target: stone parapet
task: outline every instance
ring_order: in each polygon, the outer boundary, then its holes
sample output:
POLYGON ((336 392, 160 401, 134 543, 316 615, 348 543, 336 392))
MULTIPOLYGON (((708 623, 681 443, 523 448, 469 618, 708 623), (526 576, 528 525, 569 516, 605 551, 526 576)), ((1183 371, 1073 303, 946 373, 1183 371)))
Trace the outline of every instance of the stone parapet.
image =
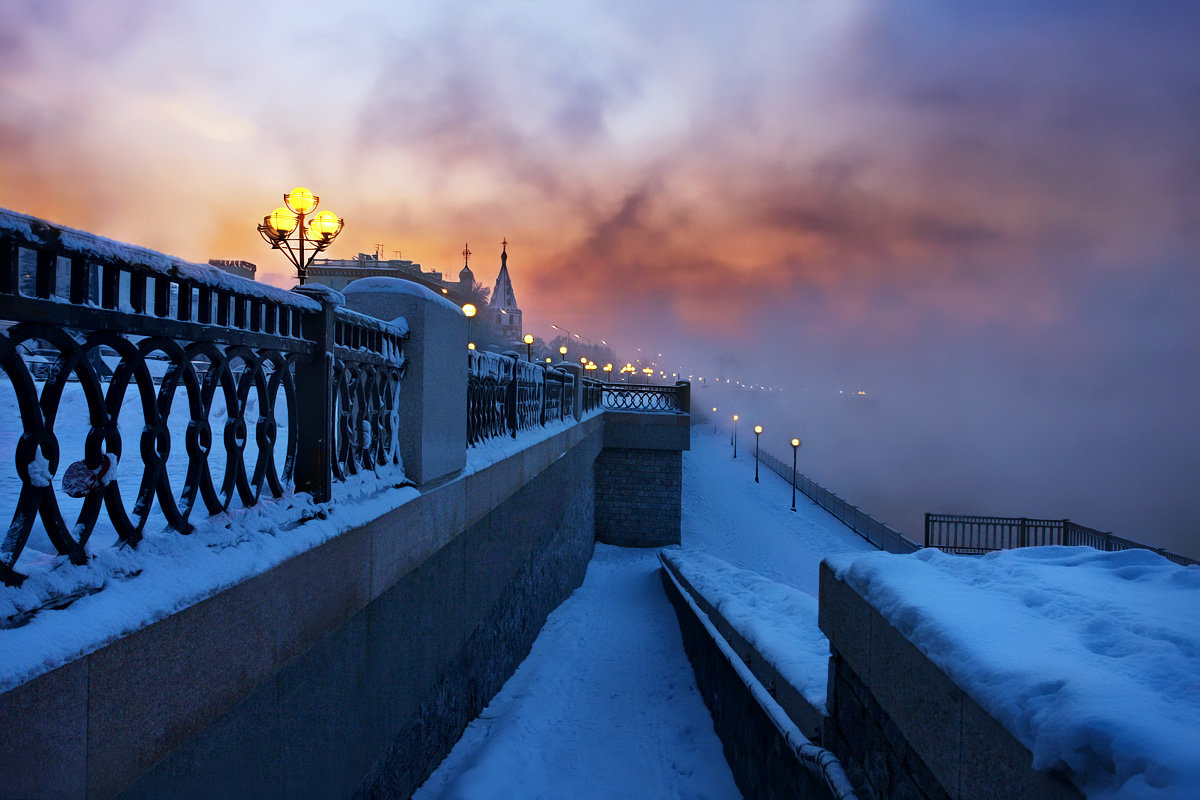
POLYGON ((829 716, 823 742, 845 763, 851 778, 866 796, 883 800, 896 797, 946 800, 1081 800, 1082 795, 1063 775, 1032 769, 1032 753, 986 712, 851 587, 837 577, 824 561, 820 570, 819 625, 830 641, 832 655, 827 709, 829 716))

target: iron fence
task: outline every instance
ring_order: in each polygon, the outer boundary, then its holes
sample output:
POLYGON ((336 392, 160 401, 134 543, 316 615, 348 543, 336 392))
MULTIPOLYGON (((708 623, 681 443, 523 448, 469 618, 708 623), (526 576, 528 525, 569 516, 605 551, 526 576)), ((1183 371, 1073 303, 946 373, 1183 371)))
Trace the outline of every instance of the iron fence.
POLYGON ((1068 519, 1055 520, 1011 517, 935 514, 931 513, 925 516, 925 545, 956 553, 977 554, 1020 547, 1053 545, 1086 546, 1105 551, 1118 551, 1132 549, 1151 550, 1178 564, 1187 565, 1200 563, 1194 559, 1075 523, 1068 519))
POLYGON ((856 533, 881 550, 896 553, 907 553, 920 549, 918 545, 893 528, 883 523, 801 473, 793 473, 791 460, 786 462, 767 452, 760 451, 760 459, 765 466, 791 483, 795 474, 796 488, 856 533))
MULTIPOLYGON (((501 354, 468 349, 468 446, 474 446, 485 440, 507 435, 515 437, 519 431, 564 419, 572 414, 576 379, 571 373, 537 363, 521 360, 515 353, 501 354)), ((585 378, 583 399, 586 407, 588 392, 585 378)))
POLYGON ((7 379, 5 404, 16 474, 0 476, 0 513, 12 516, 0 545, 0 581, 17 585, 25 578, 18 566, 32 534, 75 564, 87 562, 86 547, 98 527, 110 528, 118 544, 137 545, 155 507, 174 531, 190 533, 198 506, 212 514, 256 504, 264 491, 276 498, 293 488, 327 501, 335 479, 399 462, 398 392, 404 369, 404 330, 338 306, 338 297, 315 290, 290 292, 8 211, 0 210, 0 364, 7 379))
POLYGON ((690 413, 690 382, 681 381, 672 386, 645 386, 607 383, 602 386, 602 404, 607 409, 655 412, 690 413))

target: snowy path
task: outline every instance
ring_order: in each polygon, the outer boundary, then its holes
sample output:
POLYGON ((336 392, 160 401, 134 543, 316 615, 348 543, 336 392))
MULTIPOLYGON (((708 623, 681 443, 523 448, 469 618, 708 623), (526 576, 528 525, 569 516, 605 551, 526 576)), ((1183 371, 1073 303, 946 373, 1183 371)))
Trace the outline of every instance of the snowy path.
MULTIPOLYGON (((709 798, 740 797, 684 652, 676 618, 660 584, 656 550, 628 550, 598 544, 583 585, 550 616, 529 655, 418 793, 418 798, 709 798)), ((753 454, 733 460, 727 439, 693 428, 692 451, 684 454, 682 540, 684 549, 696 549, 816 596, 819 560, 828 553, 870 552, 874 548, 802 495, 791 513, 790 484, 763 468, 755 485, 753 454)))
POLYGON ((727 435, 714 435, 706 425, 692 428, 691 451, 684 454, 682 548, 700 550, 730 563, 817 596, 819 563, 824 556, 836 553, 875 552, 875 548, 801 493, 797 493, 797 512, 791 512, 791 483, 760 465, 760 483, 755 484, 753 438, 739 440, 738 458, 734 460, 727 435))
POLYGON ((417 794, 417 798, 687 798, 740 798, 685 654, 674 613, 662 589, 656 552, 598 545, 581 588, 552 613, 527 658, 417 794))

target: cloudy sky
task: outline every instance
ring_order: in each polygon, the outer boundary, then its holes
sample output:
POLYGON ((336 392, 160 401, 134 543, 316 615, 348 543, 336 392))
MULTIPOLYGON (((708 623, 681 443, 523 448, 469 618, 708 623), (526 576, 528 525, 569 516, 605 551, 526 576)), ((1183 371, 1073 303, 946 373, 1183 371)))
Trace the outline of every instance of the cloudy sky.
MULTIPOLYGON (((631 348, 662 349, 697 371, 715 354, 735 355, 749 381, 787 374, 794 385, 863 386, 929 408, 931 394, 977 432, 1041 421, 1020 442, 1070 427, 1079 442, 1104 440, 1119 451, 1156 444, 1132 475, 1158 463, 1178 486, 1196 485, 1200 359, 1200 5, 1179 2, 790 0, 747 3, 644 0, 410 3, 350 0, 324 5, 274 1, 6 0, 0 32, 0 205, 198 261, 214 257, 255 260, 262 280, 290 286, 282 260, 260 242, 254 226, 293 185, 306 184, 348 222, 332 256, 383 248, 448 272, 458 270, 463 241, 471 242, 477 276, 492 280, 501 239, 507 237, 517 295, 536 334, 554 323, 631 348)), ((1183 505, 1178 488, 1146 505, 1183 505)))

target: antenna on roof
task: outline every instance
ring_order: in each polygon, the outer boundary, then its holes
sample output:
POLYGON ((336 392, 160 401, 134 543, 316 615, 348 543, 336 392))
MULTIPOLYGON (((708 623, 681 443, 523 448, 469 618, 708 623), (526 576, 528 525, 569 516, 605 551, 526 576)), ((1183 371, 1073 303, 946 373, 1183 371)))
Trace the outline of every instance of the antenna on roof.
POLYGON ((464 250, 461 252, 464 257, 464 267, 467 267, 469 264, 469 257, 473 252, 469 250, 469 246, 466 242, 464 245, 464 250))

